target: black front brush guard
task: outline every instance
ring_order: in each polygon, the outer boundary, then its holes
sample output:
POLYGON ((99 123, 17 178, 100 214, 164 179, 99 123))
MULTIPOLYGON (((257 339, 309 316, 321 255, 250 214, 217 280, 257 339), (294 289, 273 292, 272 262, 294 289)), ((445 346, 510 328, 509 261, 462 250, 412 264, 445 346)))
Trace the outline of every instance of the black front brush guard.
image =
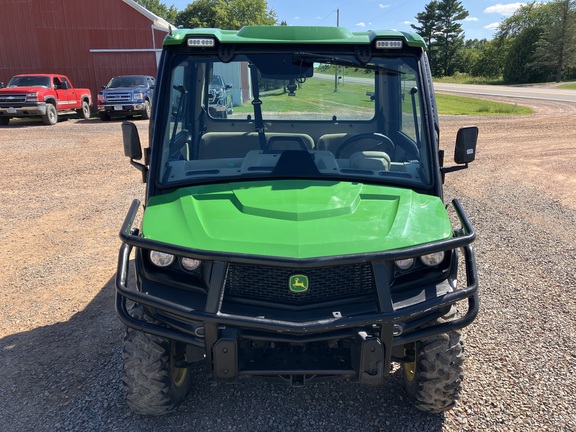
POLYGON ((141 202, 134 200, 120 232, 123 243, 120 249, 116 282, 116 310, 121 321, 126 325, 142 331, 195 346, 204 347, 204 340, 189 332, 141 321, 131 316, 127 309, 127 300, 151 307, 183 323, 201 322, 214 328, 226 326, 267 332, 287 341, 302 341, 315 335, 347 332, 356 333, 356 329, 377 326, 394 329, 394 336, 389 343, 393 346, 399 346, 437 334, 453 331, 469 325, 478 314, 478 282, 474 251, 471 245, 475 238, 475 233, 459 202, 453 199, 452 203, 463 227, 452 238, 414 247, 367 254, 359 254, 303 259, 281 259, 274 257, 197 250, 147 239, 138 235, 138 230, 131 228, 141 202), (224 285, 210 288, 208 304, 217 305, 206 310, 198 310, 154 296, 127 288, 129 259, 132 247, 156 250, 185 257, 218 262, 223 265, 228 262, 252 263, 291 267, 309 267, 330 264, 346 264, 358 262, 376 262, 397 260, 450 249, 463 248, 467 286, 407 307, 395 310, 389 290, 384 299, 380 299, 381 310, 376 313, 354 316, 334 317, 305 322, 287 321, 222 313, 219 309, 224 293, 224 285), (448 307, 456 302, 467 299, 468 309, 464 315, 455 320, 412 331, 403 328, 400 324, 448 307))

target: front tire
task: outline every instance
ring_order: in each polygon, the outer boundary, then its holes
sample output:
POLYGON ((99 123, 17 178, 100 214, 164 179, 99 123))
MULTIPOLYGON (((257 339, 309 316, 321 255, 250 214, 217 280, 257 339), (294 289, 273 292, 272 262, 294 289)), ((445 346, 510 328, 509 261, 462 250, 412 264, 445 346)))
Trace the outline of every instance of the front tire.
MULTIPOLYGON (((185 360, 185 347, 181 344, 127 327, 125 336, 123 357, 124 363, 124 374, 123 379, 127 402, 131 409, 138 414, 151 415, 163 415, 174 411, 178 404, 184 400, 191 386, 191 373, 189 367, 179 367, 175 364, 178 359, 185 360)), ((133 316, 143 317, 144 313, 140 307, 135 307, 132 311, 133 316)))
POLYGON ((143 112, 142 113, 142 119, 147 120, 150 118, 151 110, 151 106, 150 101, 146 100, 145 103, 145 108, 143 112))
POLYGON ((87 101, 83 100, 82 102, 81 109, 77 110, 77 114, 80 119, 88 120, 90 117, 90 109, 89 105, 87 101))
POLYGON ((52 104, 47 102, 46 107, 46 114, 42 116, 42 119, 45 125, 55 125, 58 121, 58 113, 56 107, 52 104))
POLYGON ((463 343, 461 334, 458 330, 443 334, 435 335, 405 346, 407 354, 414 355, 415 362, 403 363, 402 368, 405 388, 410 401, 416 408, 429 413, 440 413, 453 407, 460 396, 461 384, 463 376, 463 343))
POLYGON ((0 126, 5 126, 9 125, 10 117, 0 117, 0 126))

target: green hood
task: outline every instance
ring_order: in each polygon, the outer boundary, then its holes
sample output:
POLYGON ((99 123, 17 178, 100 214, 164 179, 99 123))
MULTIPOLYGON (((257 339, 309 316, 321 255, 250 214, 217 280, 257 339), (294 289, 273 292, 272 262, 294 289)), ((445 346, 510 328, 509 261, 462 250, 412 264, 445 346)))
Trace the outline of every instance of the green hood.
POLYGON ((306 258, 375 252, 423 244, 452 237, 452 228, 445 208, 440 198, 419 194, 407 189, 345 182, 281 180, 277 181, 245 182, 188 187, 169 194, 151 197, 147 205, 142 225, 143 235, 150 239, 200 250, 294 258, 306 258))

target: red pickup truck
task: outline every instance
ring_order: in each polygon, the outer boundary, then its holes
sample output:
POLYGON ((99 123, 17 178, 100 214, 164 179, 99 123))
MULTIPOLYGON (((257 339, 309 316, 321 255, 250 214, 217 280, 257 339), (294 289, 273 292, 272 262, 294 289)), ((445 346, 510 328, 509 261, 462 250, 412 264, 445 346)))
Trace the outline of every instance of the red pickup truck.
POLYGON ((69 78, 63 75, 53 74, 22 74, 12 77, 5 88, 0 88, 0 125, 8 125, 11 118, 30 117, 40 116, 45 124, 52 125, 56 124, 60 115, 73 114, 87 120, 90 116, 90 107, 92 103, 91 91, 86 88, 74 88, 69 78))

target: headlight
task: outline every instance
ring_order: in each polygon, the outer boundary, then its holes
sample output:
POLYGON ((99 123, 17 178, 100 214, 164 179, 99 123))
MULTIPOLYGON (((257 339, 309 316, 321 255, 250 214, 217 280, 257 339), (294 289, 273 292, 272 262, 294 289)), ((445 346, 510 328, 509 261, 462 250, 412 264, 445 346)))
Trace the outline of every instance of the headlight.
POLYGON ((152 263, 159 267, 166 267, 172 264, 173 263, 175 258, 174 255, 162 252, 156 251, 150 251, 150 252, 149 256, 152 263))
POLYGON ((197 269, 198 269, 201 264, 200 260, 184 257, 181 260, 182 267, 187 270, 189 271, 193 271, 197 269))
POLYGON ((36 92, 34 93, 30 93, 26 94, 26 101, 29 102, 37 102, 38 100, 38 93, 36 92))
POLYGON ((105 102, 105 98, 103 94, 99 93, 97 96, 98 101, 99 103, 103 103, 105 102))
POLYGON ((394 261, 395 265, 400 269, 402 270, 406 270, 413 266, 414 260, 414 258, 406 258, 408 259, 403 259, 394 261))
POLYGON ((134 100, 143 100, 144 98, 144 93, 140 92, 135 92, 133 96, 134 98, 134 100))
POLYGON ((421 256, 420 259, 424 265, 432 267, 436 266, 444 260, 445 254, 444 250, 443 251, 437 252, 421 256))

